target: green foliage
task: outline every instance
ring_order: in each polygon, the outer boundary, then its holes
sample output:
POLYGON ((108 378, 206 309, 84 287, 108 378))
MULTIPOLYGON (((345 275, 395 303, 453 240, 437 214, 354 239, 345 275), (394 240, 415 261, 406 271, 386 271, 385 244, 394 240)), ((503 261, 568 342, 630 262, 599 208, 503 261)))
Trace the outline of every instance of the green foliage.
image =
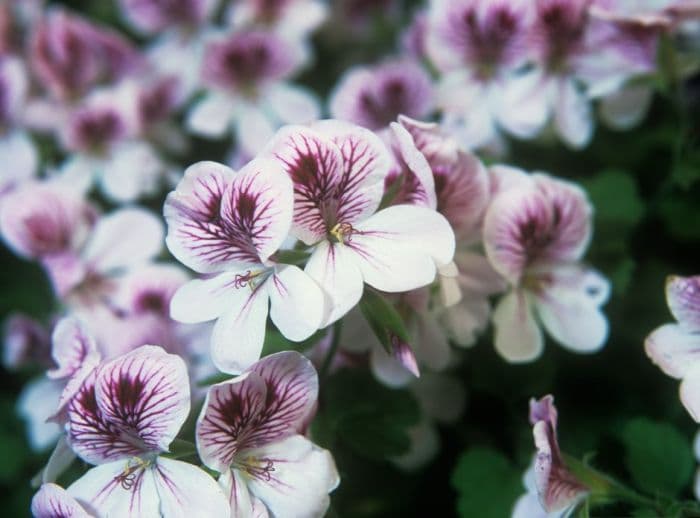
POLYGON ((475 447, 464 452, 459 459, 452 474, 451 483, 458 493, 457 510, 460 517, 500 518, 509 516, 517 497, 525 492, 522 482, 522 475, 521 470, 515 468, 504 455, 493 449, 482 447, 475 447))
POLYGON ((635 418, 626 422, 621 431, 621 438, 625 446, 625 463, 634 481, 639 488, 651 494, 664 494, 675 496, 688 484, 694 468, 693 454, 688 439, 681 434, 674 426, 666 422, 658 423, 645 418, 635 418))
POLYGON ((315 423, 314 436, 322 443, 329 445, 337 439, 361 455, 371 458, 388 458, 397 456, 406 452, 410 445, 408 429, 419 421, 419 408, 412 394, 406 390, 390 389, 378 383, 369 372, 357 370, 342 370, 327 378, 322 394, 322 409, 315 423))

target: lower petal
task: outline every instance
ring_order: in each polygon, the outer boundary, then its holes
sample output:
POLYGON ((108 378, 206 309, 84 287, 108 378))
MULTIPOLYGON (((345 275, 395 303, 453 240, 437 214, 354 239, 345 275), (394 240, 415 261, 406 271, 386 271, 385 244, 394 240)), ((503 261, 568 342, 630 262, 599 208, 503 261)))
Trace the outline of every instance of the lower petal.
POLYGON ((267 91, 268 101, 272 109, 282 123, 289 124, 301 124, 310 122, 319 119, 320 115, 320 107, 318 99, 309 91, 303 88, 283 83, 271 86, 267 91))
POLYGON ((89 518, 89 516, 73 497, 68 494, 62 487, 52 483, 43 484, 39 491, 32 499, 31 508, 32 515, 36 518, 55 518, 59 517, 82 518, 89 518))
POLYGON ((555 107, 554 122, 558 133, 567 144, 576 149, 586 147, 591 139, 593 131, 593 119, 591 111, 591 103, 572 80, 562 80, 559 86, 558 97, 555 107))
POLYGON ((314 280, 306 273, 296 266, 286 265, 278 268, 272 279, 267 284, 270 300, 270 317, 275 325, 287 339, 297 342, 309 338, 320 326, 324 315, 325 305, 324 296, 321 290, 314 280))
POLYGON ((237 374, 248 368, 260 358, 264 341, 269 299, 265 286, 260 285, 253 291, 246 287, 239 289, 236 298, 231 300, 231 304, 217 321, 214 327, 212 335, 212 360, 217 368, 226 373, 237 374))
POLYGON ((666 374, 678 379, 684 378, 692 366, 700 360, 700 334, 687 332, 679 324, 666 324, 654 330, 645 340, 645 350, 650 359, 666 374))
POLYGON ((194 323, 212 320, 224 314, 231 305, 235 305, 235 300, 241 296, 240 291, 246 289, 246 294, 250 293, 247 287, 235 288, 236 277, 246 273, 242 270, 239 272, 229 271, 208 279, 195 279, 188 282, 178 289, 170 302, 170 316, 175 320, 185 323, 194 323))
POLYGON ((339 485, 339 476, 330 452, 316 446, 301 435, 297 435, 255 450, 246 450, 246 457, 256 459, 262 464, 272 463, 274 471, 265 471, 266 476, 252 477, 247 484, 251 493, 259 498, 267 507, 273 516, 301 517, 306 516, 323 516, 330 504, 329 493, 339 485))
POLYGON ((217 138, 221 137, 226 133, 232 118, 235 104, 233 100, 221 94, 210 94, 202 99, 192 107, 187 115, 186 122, 187 129, 192 132, 199 135, 210 138, 217 138))
POLYGON ((221 474, 218 482, 224 492, 228 495, 231 512, 231 517, 262 518, 267 518, 269 515, 267 509, 261 501, 250 493, 248 489, 244 477, 236 470, 227 470, 221 474))
POLYGON ((494 345, 498 353, 509 362, 516 363, 533 361, 540 356, 543 348, 543 337, 534 317, 528 300, 523 292, 519 290, 513 290, 502 298, 494 309, 492 320, 495 327, 494 345))

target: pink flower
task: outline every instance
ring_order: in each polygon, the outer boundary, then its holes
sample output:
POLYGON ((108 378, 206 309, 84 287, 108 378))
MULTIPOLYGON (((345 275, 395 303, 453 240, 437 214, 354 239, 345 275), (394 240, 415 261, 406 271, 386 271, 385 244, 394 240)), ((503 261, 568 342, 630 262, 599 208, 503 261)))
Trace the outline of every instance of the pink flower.
POLYGON ((34 518, 54 518, 58 517, 77 518, 90 518, 90 516, 80 504, 61 487, 53 483, 45 483, 33 497, 31 505, 31 511, 34 518))
POLYGON ((536 316, 551 335, 562 345, 576 352, 594 352, 604 345, 608 330, 608 323, 599 308, 609 296, 609 283, 603 276, 579 263, 590 241, 592 210, 584 192, 573 184, 541 174, 530 176, 511 170, 511 188, 506 187, 494 198, 487 211, 484 223, 484 246, 493 268, 507 280, 512 289, 499 301, 493 315, 496 349, 507 360, 517 362, 530 361, 540 356, 543 346, 543 338, 536 316))
POLYGON ((315 370, 309 361, 298 353, 292 351, 279 353, 263 358, 235 379, 212 386, 197 422, 196 435, 198 451, 205 465, 221 473, 219 483, 229 497, 232 516, 323 516, 329 505, 328 493, 337 487, 340 479, 330 452, 318 447, 302 435, 315 412, 318 389, 318 378, 315 370))
POLYGON ((202 24, 212 13, 219 0, 119 0, 122 13, 131 26, 143 33, 149 34, 156 33, 175 27, 191 28, 202 24))
POLYGON ((67 493, 87 509, 99 516, 148 516, 160 514, 182 513, 195 515, 226 516, 229 511, 225 496, 210 476, 193 465, 163 456, 187 417, 190 407, 188 378, 185 364, 180 357, 167 354, 158 346, 142 346, 134 351, 101 366, 86 379, 69 405, 67 431, 70 447, 86 462, 97 465, 68 487, 67 493))

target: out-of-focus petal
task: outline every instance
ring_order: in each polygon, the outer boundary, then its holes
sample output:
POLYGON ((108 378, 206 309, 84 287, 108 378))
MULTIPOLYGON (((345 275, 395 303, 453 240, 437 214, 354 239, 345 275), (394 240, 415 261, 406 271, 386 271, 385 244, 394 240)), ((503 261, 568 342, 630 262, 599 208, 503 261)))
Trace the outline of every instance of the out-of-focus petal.
POLYGON ((31 511, 34 518, 89 518, 90 516, 80 504, 61 487, 52 483, 42 484, 40 489, 34 496, 31 503, 31 511))
POLYGON ((645 340, 645 350, 650 359, 668 375, 678 379, 685 377, 693 366, 700 358, 700 334, 687 332, 679 324, 666 324, 654 330, 645 340))
POLYGON ((700 332, 700 276, 688 277, 671 276, 667 279, 666 286, 666 297, 669 308, 681 327, 686 330, 692 332, 700 332))
POLYGON ((592 138, 594 122, 590 100, 586 96, 573 81, 564 79, 560 82, 557 94, 557 100, 554 106, 554 124, 558 133, 565 142, 574 149, 580 149, 586 147, 592 138))
POLYGON ((492 315, 492 321, 495 327, 494 345, 498 353, 507 360, 514 363, 533 361, 541 354, 543 347, 543 335, 536 322, 526 295, 521 290, 513 290, 502 298, 496 306, 492 315))

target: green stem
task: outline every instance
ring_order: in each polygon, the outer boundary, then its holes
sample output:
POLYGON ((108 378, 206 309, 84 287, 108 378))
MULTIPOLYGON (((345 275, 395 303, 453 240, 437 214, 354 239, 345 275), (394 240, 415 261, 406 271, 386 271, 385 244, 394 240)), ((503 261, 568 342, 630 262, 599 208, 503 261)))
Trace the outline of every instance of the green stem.
POLYGON ((340 338, 342 327, 342 320, 338 320, 333 327, 333 334, 332 341, 319 372, 319 378, 324 379, 327 375, 340 343, 340 338))

